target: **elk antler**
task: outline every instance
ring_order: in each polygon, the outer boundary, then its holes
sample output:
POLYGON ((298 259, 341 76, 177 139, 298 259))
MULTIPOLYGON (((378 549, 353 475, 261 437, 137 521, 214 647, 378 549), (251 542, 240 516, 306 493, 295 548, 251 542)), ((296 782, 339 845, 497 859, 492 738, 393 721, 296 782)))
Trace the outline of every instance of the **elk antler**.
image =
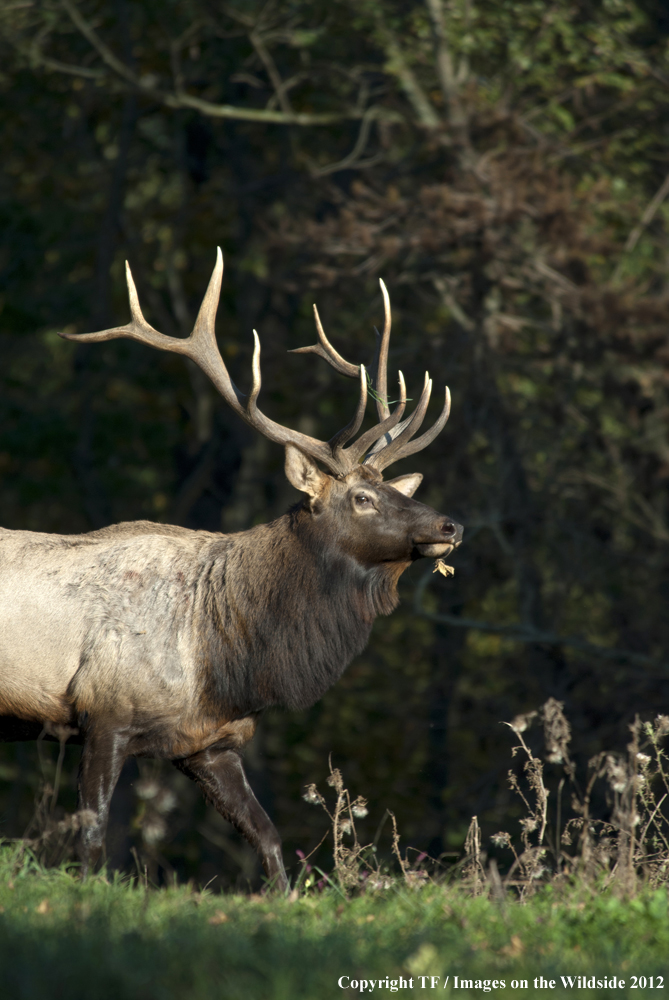
MULTIPOLYGON (((210 379, 229 405, 239 416, 269 439, 283 445, 291 443, 313 458, 320 461, 334 474, 341 477, 353 470, 373 443, 403 426, 400 422, 406 405, 406 393, 403 376, 399 372, 400 400, 391 414, 386 404, 379 412, 380 422, 345 449, 344 445, 356 435, 363 421, 367 399, 367 373, 365 367, 348 365, 328 343, 316 313, 319 335, 327 346, 325 356, 341 373, 360 379, 359 403, 354 418, 327 443, 280 425, 263 414, 256 404, 261 386, 260 359, 260 341, 255 330, 251 392, 245 397, 231 379, 216 343, 215 322, 223 272, 223 257, 218 247, 216 264, 191 334, 184 339, 167 336, 155 330, 143 317, 130 268, 126 262, 126 275, 132 320, 127 325, 92 333, 80 334, 60 333, 61 338, 87 343, 100 342, 123 337, 136 340, 156 348, 184 355, 194 361, 210 379)), ((382 344, 376 364, 377 372, 383 363, 383 385, 385 394, 385 370, 386 344, 384 356, 382 344)), ((421 403, 409 421, 413 425, 421 403)), ((389 313, 387 309, 387 325, 389 334, 389 313)), ((376 463, 378 469, 385 467, 376 463)))
MULTIPOLYGON (((377 342, 375 358, 369 370, 369 379, 376 405, 380 423, 360 438, 348 451, 364 443, 364 448, 358 451, 358 458, 368 449, 371 442, 375 442, 367 453, 363 463, 380 471, 395 462, 427 447, 442 430, 450 414, 451 399, 449 389, 445 386, 445 403, 441 414, 433 426, 416 440, 411 440, 423 422, 432 390, 432 381, 426 372, 423 390, 413 414, 403 422, 395 421, 393 426, 385 426, 390 416, 387 392, 387 363, 391 325, 391 312, 388 292, 383 280, 379 279, 384 302, 385 320, 383 334, 376 332, 377 342)), ((318 344, 296 349, 291 353, 313 353, 323 358, 340 373, 351 378, 359 378, 365 367, 351 364, 344 359, 330 343, 323 329, 317 309, 314 304, 314 313, 319 340, 318 344)), ((404 381, 400 371, 401 399, 405 400, 404 381)))

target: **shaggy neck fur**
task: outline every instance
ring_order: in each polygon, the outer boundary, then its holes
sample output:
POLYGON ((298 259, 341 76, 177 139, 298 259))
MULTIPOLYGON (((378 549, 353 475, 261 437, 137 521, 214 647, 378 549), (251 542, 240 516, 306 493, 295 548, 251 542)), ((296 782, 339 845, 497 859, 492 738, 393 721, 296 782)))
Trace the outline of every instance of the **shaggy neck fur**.
POLYGON ((398 604, 397 583, 408 563, 389 563, 366 569, 353 558, 334 548, 307 510, 300 507, 275 521, 226 538, 227 546, 210 566, 204 601, 211 623, 203 650, 202 669, 205 681, 204 708, 213 712, 225 709, 241 716, 276 704, 298 709, 312 706, 341 675, 351 660, 365 648, 375 616, 390 614, 398 604))

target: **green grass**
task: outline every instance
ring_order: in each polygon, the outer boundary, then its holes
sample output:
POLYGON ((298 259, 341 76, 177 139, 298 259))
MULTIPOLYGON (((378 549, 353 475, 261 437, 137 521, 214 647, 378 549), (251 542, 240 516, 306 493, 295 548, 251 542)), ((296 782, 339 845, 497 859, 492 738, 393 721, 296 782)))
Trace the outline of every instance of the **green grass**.
POLYGON ((470 897, 456 887, 393 888, 346 901, 335 889, 294 901, 276 897, 217 896, 185 887, 148 890, 134 881, 98 876, 83 884, 65 869, 45 871, 21 855, 16 847, 0 848, 0 996, 5 1000, 80 1000, 216 1000, 280 1000, 344 998, 358 994, 337 987, 341 975, 356 980, 413 979, 413 988, 400 991, 399 996, 484 996, 485 989, 452 989, 453 978, 506 981, 492 994, 524 995, 661 996, 665 990, 631 989, 631 976, 665 975, 669 964, 669 919, 666 890, 645 891, 629 902, 581 887, 546 888, 525 905, 511 900, 503 904, 470 897), (562 990, 561 975, 623 976, 625 989, 562 990), (557 981, 555 990, 534 990, 533 978, 540 975, 557 981), (420 976, 441 976, 434 992, 428 979, 422 989, 420 976), (528 980, 528 989, 511 989, 513 980, 528 980))

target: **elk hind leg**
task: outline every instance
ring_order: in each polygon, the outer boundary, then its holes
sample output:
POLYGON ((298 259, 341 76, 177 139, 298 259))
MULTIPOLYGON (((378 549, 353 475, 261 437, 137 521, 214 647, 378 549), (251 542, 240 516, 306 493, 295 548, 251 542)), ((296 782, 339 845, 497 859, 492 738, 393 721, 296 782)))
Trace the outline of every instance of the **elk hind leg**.
POLYGON ((79 795, 78 808, 81 824, 79 839, 79 853, 82 877, 86 878, 90 870, 94 869, 102 856, 109 816, 110 802, 124 763, 127 757, 128 737, 124 730, 95 724, 87 727, 84 736, 83 749, 79 772, 79 795))
POLYGON ((288 884, 282 857, 280 837, 274 825, 256 798, 248 782, 240 756, 236 750, 210 748, 183 759, 173 761, 175 766, 194 780, 201 788, 206 798, 247 840, 259 855, 268 879, 274 888, 284 890, 288 884))

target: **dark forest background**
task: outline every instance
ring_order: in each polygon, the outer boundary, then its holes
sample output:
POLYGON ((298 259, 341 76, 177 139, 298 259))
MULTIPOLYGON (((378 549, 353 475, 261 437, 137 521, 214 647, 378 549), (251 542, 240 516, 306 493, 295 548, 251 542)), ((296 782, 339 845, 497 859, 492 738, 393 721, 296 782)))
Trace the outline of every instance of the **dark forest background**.
MULTIPOLYGON (((319 843, 326 818, 300 798, 306 782, 324 783, 329 756, 371 806, 360 835, 372 839, 388 807, 396 813, 403 842, 435 854, 460 850, 473 813, 488 836, 502 825, 516 834, 519 811, 507 787, 510 731, 499 724, 554 697, 565 703, 580 768, 599 750, 625 747, 631 719, 669 711, 669 439, 669 12, 662 0, 267 0, 78 0, 16 0, 0 6, 0 507, 5 527, 68 533, 140 517, 223 532, 240 530, 280 514, 297 498, 283 476, 283 450, 257 437, 228 410, 198 370, 181 360, 123 340, 90 347, 61 341, 57 330, 85 332, 128 321, 123 262, 129 258, 147 319, 168 335, 189 333, 220 244, 227 264, 218 323, 219 346, 237 384, 248 387, 253 327, 263 342, 263 409, 277 420, 327 439, 350 418, 358 389, 316 358, 285 353, 315 341, 311 305, 316 301, 330 338, 349 361, 369 363, 383 308, 377 278, 387 281, 394 310, 389 373, 401 367, 415 399, 425 371, 454 394, 451 422, 429 449, 392 469, 426 475, 418 497, 467 525, 452 580, 434 576, 426 560, 403 577, 401 609, 375 625, 371 644, 332 691, 308 713, 268 712, 247 754, 251 782, 284 836, 287 865, 319 843)), ((176 874, 227 886, 259 881, 254 854, 170 765, 143 761, 128 764, 115 800, 110 849, 116 864, 132 864, 131 847, 157 880, 176 874)), ((53 783, 58 747, 44 743, 0 747, 0 835, 20 836, 28 827, 42 780, 53 783)), ((73 809, 78 750, 67 747, 57 809, 73 809)))

